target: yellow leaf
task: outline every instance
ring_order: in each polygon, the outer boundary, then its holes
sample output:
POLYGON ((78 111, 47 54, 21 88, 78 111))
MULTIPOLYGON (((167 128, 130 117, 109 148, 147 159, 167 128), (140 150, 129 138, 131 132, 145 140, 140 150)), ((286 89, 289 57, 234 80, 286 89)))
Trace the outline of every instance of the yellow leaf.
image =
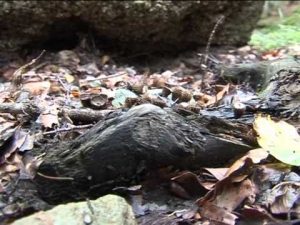
POLYGON ((65 74, 64 77, 68 83, 70 83, 74 82, 75 79, 74 76, 73 76, 69 74, 65 74))
POLYGON ((269 151, 271 155, 272 155, 279 160, 285 163, 292 165, 300 166, 300 137, 295 127, 283 121, 276 122, 271 119, 270 116, 266 117, 259 116, 256 117, 254 124, 254 128, 259 135, 258 140, 259 145, 264 149, 269 151))

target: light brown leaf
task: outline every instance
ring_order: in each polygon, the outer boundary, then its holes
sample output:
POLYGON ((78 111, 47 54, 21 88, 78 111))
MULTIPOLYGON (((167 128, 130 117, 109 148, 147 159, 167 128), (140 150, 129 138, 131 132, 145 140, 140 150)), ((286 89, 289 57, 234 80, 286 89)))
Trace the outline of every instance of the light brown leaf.
POLYGON ((230 225, 234 225, 235 223, 235 221, 238 217, 229 211, 224 208, 218 206, 213 204, 214 203, 207 203, 205 207, 201 208, 200 214, 201 216, 210 220, 218 222, 223 224, 230 225))
POLYGON ((265 159, 268 157, 269 153, 265 150, 261 148, 257 148, 259 149, 250 150, 247 154, 236 161, 227 171, 225 175, 225 177, 229 176, 231 174, 235 171, 239 169, 240 168, 245 165, 245 161, 250 159, 254 164, 258 163, 264 159, 265 159))
POLYGON ((34 82, 26 83, 23 85, 23 89, 30 92, 32 95, 36 96, 48 94, 48 93, 50 89, 51 83, 48 81, 37 81, 39 82, 34 82))

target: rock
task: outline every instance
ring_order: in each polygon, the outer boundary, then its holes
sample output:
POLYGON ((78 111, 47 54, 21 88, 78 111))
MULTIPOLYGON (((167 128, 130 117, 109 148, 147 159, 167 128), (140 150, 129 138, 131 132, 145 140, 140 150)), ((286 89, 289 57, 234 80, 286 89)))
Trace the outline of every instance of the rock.
POLYGON ((271 78, 269 83, 263 92, 260 93, 260 97, 261 97, 264 103, 262 107, 268 109, 273 112, 277 112, 277 115, 288 118, 290 120, 292 120, 298 124, 296 127, 299 127, 300 115, 300 63, 298 67, 288 67, 279 71, 271 78))
POLYGON ((111 45, 132 52, 164 51, 180 51, 206 44, 215 24, 221 15, 225 15, 225 20, 216 31, 212 44, 223 45, 241 45, 246 44, 260 16, 264 1, 168 1, 144 1, 137 0, 133 1, 0 1, 0 31, 0 49, 15 50, 25 46, 51 47, 61 49, 66 47, 72 48, 78 43, 80 34, 92 33, 97 43, 103 46, 111 45))
POLYGON ((247 82, 254 88, 258 88, 262 91, 268 86, 272 77, 276 75, 279 71, 284 70, 295 68, 300 68, 300 61, 293 57, 289 57, 285 58, 269 61, 263 61, 256 63, 245 63, 230 65, 221 65, 220 69, 222 77, 228 80, 235 81, 238 83, 247 82))
POLYGON ((137 225, 131 208, 124 199, 118 196, 112 195, 108 195, 89 202, 85 201, 84 202, 72 203, 57 206, 50 210, 46 211, 41 211, 36 213, 32 215, 15 221, 10 225, 24 225, 28 224, 33 225, 59 225, 63 224, 74 225, 90 224, 113 225, 137 225))

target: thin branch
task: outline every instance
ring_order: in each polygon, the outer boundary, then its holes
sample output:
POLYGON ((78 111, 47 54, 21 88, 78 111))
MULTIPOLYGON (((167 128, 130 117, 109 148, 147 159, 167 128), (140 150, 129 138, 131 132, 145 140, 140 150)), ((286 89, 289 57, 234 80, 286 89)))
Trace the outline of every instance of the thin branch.
POLYGON ((220 17, 216 23, 211 33, 210 34, 206 47, 204 61, 205 66, 207 63, 207 61, 208 57, 211 44, 212 41, 214 37, 215 33, 218 28, 222 23, 224 21, 225 17, 224 15, 221 16, 220 17))
POLYGON ((63 128, 57 129, 52 131, 44 132, 43 135, 56 134, 54 133, 64 132, 78 130, 83 129, 90 128, 94 126, 94 124, 85 124, 87 125, 82 125, 74 126, 63 128))
POLYGON ((37 176, 38 175, 44 178, 52 180, 63 181, 74 181, 74 178, 70 177, 57 177, 45 175, 39 172, 37 172, 37 176))
MULTIPOLYGON (((60 116, 64 116, 64 113, 73 121, 85 123, 89 124, 100 120, 110 113, 116 111, 114 110, 104 110, 98 111, 100 110, 84 109, 76 109, 62 108, 59 113, 58 115, 60 116)), ((44 109, 33 102, 28 102, 30 103, 4 103, 0 104, 0 113, 9 113, 15 115, 26 115, 34 118, 35 117, 39 115, 44 109)))
POLYGON ((17 87, 20 85, 21 85, 22 81, 22 76, 25 70, 26 69, 30 66, 37 62, 37 60, 38 60, 42 57, 45 52, 45 50, 43 50, 37 57, 33 59, 28 63, 22 66, 16 70, 13 74, 12 84, 17 87))
POLYGON ((204 87, 204 80, 208 69, 207 62, 209 56, 209 52, 212 41, 214 37, 215 33, 218 28, 222 23, 225 18, 225 17, 223 14, 218 20, 214 26, 213 30, 211 32, 206 46, 204 58, 202 54, 200 62, 200 68, 204 67, 202 78, 201 87, 202 90, 204 87))

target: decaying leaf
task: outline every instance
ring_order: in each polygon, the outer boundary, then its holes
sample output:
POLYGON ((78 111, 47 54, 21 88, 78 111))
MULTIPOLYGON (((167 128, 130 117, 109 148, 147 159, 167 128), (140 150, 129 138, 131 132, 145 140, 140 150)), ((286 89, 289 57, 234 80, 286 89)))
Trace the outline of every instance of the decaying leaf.
POLYGON ((239 206, 246 200, 249 202, 253 203, 257 192, 256 188, 253 182, 248 178, 253 164, 261 162, 261 160, 267 158, 268 154, 265 150, 261 149, 254 149, 256 150, 249 151, 246 155, 239 159, 229 168, 225 171, 223 170, 221 174, 216 173, 221 179, 215 184, 213 189, 209 191, 206 195, 198 200, 197 203, 200 208, 200 212, 201 216, 224 224, 235 224, 236 217, 233 212, 239 206), (212 210, 216 210, 214 214, 211 213, 212 210))
POLYGON ((24 143, 28 134, 28 133, 24 131, 25 130, 19 128, 19 129, 16 130, 11 141, 10 142, 6 147, 5 150, 5 154, 4 158, 7 159, 13 153, 18 149, 22 148, 21 147, 24 143))
POLYGON ((0 146, 2 146, 5 141, 7 141, 14 133, 17 128, 15 127, 16 123, 17 122, 12 121, 8 121, 2 120, 4 121, 0 122, 0 146))
POLYGON ((31 94, 36 96, 48 94, 49 90, 50 90, 51 84, 49 81, 40 81, 38 82, 32 82, 26 83, 23 85, 23 89, 30 92, 31 94))
POLYGON ((58 109, 59 108, 57 105, 50 102, 49 102, 44 101, 40 103, 43 103, 45 107, 43 112, 41 113, 36 122, 41 124, 46 128, 51 128, 55 125, 57 125, 59 124, 58 113, 59 112, 58 109))
POLYGON ((292 208, 297 206, 295 204, 299 205, 300 193, 300 182, 283 182, 273 187, 268 197, 267 203, 270 208, 271 212, 274 214, 288 213, 292 208))
POLYGON ((200 213, 201 217, 209 219, 211 221, 213 221, 222 224, 230 225, 234 225, 236 220, 238 217, 225 208, 221 207, 220 207, 210 202, 206 204, 206 206, 201 209, 200 213))
POLYGON ((191 199, 191 198, 196 196, 198 197, 206 191, 203 187, 201 183, 201 181, 196 174, 192 173, 193 172, 186 171, 177 176, 172 178, 171 181, 171 191, 176 194, 176 195, 186 199, 191 199))
POLYGON ((244 156, 234 162, 234 164, 229 168, 224 176, 225 177, 229 176, 231 174, 236 171, 240 168, 244 166, 246 162, 246 160, 250 160, 249 159, 254 163, 256 164, 258 163, 264 159, 266 159, 268 156, 269 155, 267 151, 263 149, 259 148, 260 149, 255 149, 250 151, 244 156))

